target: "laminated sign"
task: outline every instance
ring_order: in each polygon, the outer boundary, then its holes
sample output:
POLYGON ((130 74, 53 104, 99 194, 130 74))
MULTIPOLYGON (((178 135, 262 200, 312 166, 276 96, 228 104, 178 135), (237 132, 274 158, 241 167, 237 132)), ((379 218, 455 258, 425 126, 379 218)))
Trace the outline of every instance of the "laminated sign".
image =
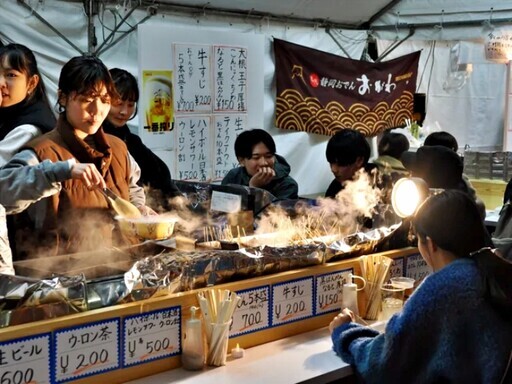
POLYGON ((405 125, 406 119, 413 119, 414 97, 420 52, 416 52, 385 62, 374 63, 349 59, 274 38, 274 48, 276 64, 276 126, 283 129, 289 129, 327 135, 332 135, 341 129, 350 128, 358 130, 366 136, 373 136, 386 129, 405 125))

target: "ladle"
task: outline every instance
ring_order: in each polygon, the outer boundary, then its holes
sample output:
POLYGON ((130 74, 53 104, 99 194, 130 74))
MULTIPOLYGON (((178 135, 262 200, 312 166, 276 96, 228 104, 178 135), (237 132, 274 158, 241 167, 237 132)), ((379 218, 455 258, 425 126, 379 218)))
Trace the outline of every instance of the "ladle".
POLYGON ((123 199, 108 188, 100 188, 100 190, 109 202, 113 210, 120 216, 124 218, 130 219, 142 217, 142 215, 138 208, 127 200, 123 199))

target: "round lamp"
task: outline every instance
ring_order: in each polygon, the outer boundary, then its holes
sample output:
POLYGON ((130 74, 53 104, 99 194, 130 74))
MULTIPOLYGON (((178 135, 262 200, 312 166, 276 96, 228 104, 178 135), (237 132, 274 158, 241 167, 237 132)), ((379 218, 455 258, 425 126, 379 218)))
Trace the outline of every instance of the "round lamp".
POLYGON ((399 217, 404 218, 413 215, 418 207, 429 195, 429 189, 426 183, 422 178, 403 178, 398 180, 393 187, 391 198, 393 208, 395 212, 399 217))

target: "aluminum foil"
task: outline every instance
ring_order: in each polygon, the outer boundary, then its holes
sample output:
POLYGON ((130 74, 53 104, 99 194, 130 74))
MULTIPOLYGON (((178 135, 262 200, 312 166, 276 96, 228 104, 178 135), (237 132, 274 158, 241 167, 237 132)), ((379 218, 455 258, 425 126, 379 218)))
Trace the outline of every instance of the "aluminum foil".
POLYGON ((0 274, 0 327, 26 323, 38 320, 53 318, 65 315, 87 311, 87 298, 85 280, 83 275, 68 277, 56 277, 51 279, 39 280, 9 275, 0 274))
POLYGON ((164 293, 171 293, 190 290, 205 287, 267 274, 276 273, 324 263, 325 245, 320 243, 318 244, 294 245, 283 247, 275 247, 265 246, 235 250, 211 250, 187 252, 176 251, 145 258, 137 262, 125 275, 125 282, 129 293, 121 302, 138 300, 143 299, 164 293))

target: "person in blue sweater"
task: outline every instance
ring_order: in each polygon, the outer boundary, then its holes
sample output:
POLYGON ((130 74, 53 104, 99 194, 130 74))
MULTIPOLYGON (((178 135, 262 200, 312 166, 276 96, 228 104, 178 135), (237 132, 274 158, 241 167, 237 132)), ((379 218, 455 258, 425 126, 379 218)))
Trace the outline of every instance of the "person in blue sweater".
POLYGON ((424 280, 405 304, 402 312, 395 314, 389 321, 383 334, 355 323, 353 313, 346 308, 336 316, 329 326, 334 350, 345 361, 351 364, 366 383, 408 383, 512 383, 512 264, 494 253, 490 248, 485 248, 485 229, 475 203, 466 193, 456 190, 447 190, 427 199, 418 210, 413 219, 413 224, 418 238, 418 249, 425 260, 435 271, 424 280))
POLYGON ((235 141, 234 150, 237 158, 241 166, 231 170, 226 174, 221 183, 223 185, 235 184, 264 189, 271 193, 277 199, 298 199, 298 184, 290 175, 291 167, 283 157, 276 154, 276 148, 275 143, 271 135, 267 132, 261 129, 252 129, 239 134, 235 141))

